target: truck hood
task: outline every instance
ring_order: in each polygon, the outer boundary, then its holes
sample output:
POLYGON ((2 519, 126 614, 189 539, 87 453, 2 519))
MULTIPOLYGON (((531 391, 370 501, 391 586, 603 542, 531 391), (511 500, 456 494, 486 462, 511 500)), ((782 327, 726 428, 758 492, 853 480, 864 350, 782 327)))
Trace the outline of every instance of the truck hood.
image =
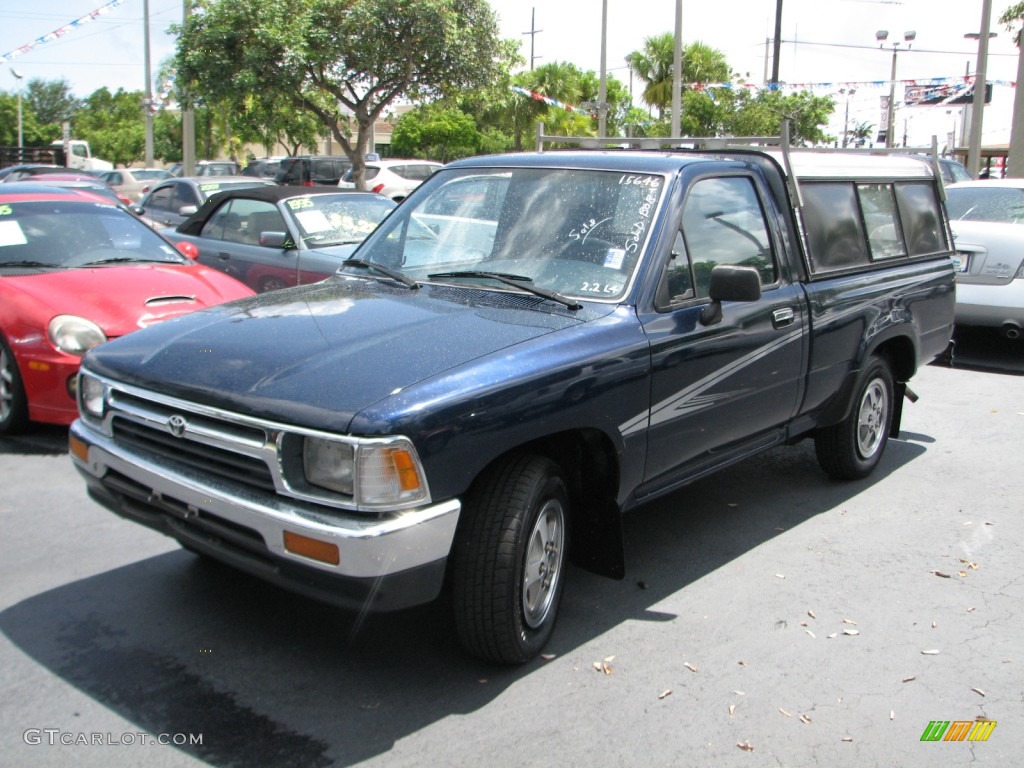
POLYGON ((512 346, 610 313, 613 306, 593 305, 575 312, 529 295, 436 285, 410 290, 384 282, 338 276, 318 284, 264 294, 176 319, 101 346, 88 353, 84 367, 117 381, 193 401, 287 423, 344 432, 354 415, 363 409, 418 382, 512 346))

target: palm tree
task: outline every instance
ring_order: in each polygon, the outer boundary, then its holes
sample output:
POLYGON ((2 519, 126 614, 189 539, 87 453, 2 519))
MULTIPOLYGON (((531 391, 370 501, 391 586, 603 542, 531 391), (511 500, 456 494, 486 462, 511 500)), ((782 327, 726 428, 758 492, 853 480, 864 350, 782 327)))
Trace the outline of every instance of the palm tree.
MULTIPOLYGON (((626 62, 634 73, 647 83, 642 95, 643 102, 658 109, 659 119, 664 119, 665 112, 672 100, 673 72, 675 40, 672 32, 646 38, 643 51, 634 51, 626 56, 626 62)), ((686 83, 711 83, 729 81, 730 69, 723 53, 701 42, 697 41, 686 46, 682 52, 682 81, 686 83)))
POLYGON ((674 35, 670 33, 645 38, 643 51, 634 51, 626 56, 626 61, 633 73, 646 83, 642 96, 643 102, 657 109, 659 119, 664 119, 665 108, 671 103, 672 91, 672 68, 674 60, 674 35))

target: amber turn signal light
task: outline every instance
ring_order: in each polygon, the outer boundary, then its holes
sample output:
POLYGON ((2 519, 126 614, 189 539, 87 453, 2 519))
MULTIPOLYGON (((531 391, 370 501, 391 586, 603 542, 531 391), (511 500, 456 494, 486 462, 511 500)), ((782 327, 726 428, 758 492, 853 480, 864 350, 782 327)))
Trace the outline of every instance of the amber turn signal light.
POLYGON ((308 537, 285 530, 283 536, 284 548, 291 553, 309 558, 332 565, 338 565, 340 561, 340 554, 337 546, 333 544, 308 537))

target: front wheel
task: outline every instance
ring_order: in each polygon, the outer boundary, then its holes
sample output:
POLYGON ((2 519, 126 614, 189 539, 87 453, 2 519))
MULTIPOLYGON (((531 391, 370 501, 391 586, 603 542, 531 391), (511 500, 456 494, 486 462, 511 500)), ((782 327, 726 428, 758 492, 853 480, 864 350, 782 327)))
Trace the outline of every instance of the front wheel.
POLYGON ((453 568, 453 598, 458 636, 468 651, 481 658, 506 665, 525 662, 538 654, 552 633, 563 586, 568 538, 569 497, 560 469, 553 461, 538 455, 518 455, 500 463, 481 476, 467 500, 455 545, 453 568))
POLYGON ((18 367, 12 351, 3 338, 0 338, 0 434, 11 434, 22 430, 28 422, 28 406, 26 394, 18 367))
POLYGON ((815 435, 815 447, 819 464, 831 476, 838 479, 859 479, 868 476, 880 460, 890 432, 893 415, 893 378, 887 362, 879 358, 873 358, 860 378, 853 409, 844 420, 835 425, 820 429, 815 435))

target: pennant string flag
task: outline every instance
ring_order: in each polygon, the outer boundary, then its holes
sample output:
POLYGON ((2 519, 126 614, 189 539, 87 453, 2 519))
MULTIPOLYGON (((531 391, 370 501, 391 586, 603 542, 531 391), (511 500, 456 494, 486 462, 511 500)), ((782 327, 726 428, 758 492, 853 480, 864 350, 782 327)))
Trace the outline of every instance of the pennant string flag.
POLYGON ((10 52, 0 55, 0 62, 7 63, 20 56, 43 44, 60 38, 72 31, 95 20, 101 16, 108 14, 111 10, 123 4, 126 0, 113 0, 109 3, 53 31, 10 52))

